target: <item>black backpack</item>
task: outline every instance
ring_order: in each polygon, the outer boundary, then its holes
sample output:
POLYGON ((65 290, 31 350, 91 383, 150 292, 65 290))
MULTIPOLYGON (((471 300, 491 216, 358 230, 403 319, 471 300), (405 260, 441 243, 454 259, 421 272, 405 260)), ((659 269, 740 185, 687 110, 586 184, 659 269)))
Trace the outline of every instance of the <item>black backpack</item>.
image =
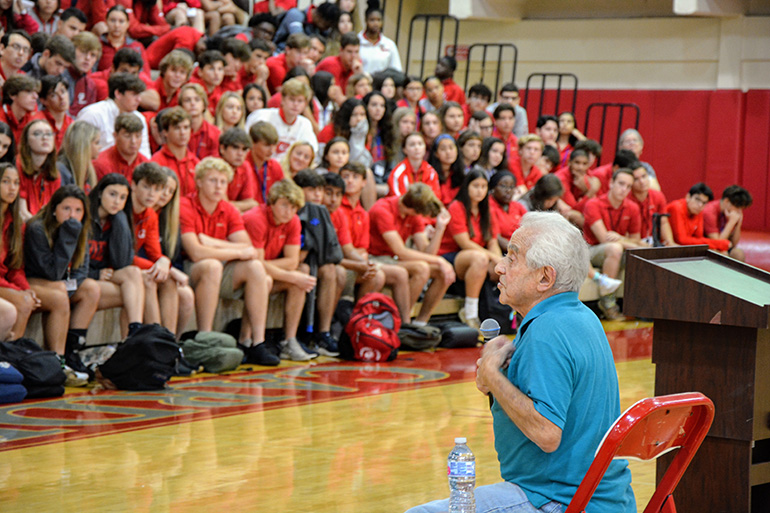
POLYGON ((176 374, 176 367, 179 360, 182 356, 181 348, 177 343, 173 334, 167 329, 157 324, 144 325, 120 344, 114 354, 103 364, 98 367, 100 381, 108 380, 116 389, 141 391, 163 389, 170 377, 176 374))
POLYGON ((24 377, 22 384, 27 389, 27 398, 58 397, 64 394, 64 383, 66 379, 59 356, 55 352, 42 349, 34 340, 23 338, 14 341, 0 342, 0 361, 6 361, 12 364, 24 377))

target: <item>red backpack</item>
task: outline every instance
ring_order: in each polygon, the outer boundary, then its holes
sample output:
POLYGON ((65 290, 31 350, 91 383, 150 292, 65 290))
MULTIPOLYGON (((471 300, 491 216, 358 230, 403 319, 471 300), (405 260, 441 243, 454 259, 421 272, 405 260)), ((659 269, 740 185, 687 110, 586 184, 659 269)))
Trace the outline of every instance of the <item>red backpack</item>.
POLYGON ((373 362, 390 361, 396 358, 400 344, 398 335, 401 325, 401 319, 394 301, 389 297, 381 293, 372 292, 364 295, 356 304, 345 330, 351 342, 353 359, 360 361, 373 362))

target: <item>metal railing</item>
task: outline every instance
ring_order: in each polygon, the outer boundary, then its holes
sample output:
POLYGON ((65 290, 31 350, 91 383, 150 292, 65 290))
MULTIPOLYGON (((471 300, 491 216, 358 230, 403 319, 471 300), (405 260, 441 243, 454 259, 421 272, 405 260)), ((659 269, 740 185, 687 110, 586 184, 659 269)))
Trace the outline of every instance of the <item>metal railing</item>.
MULTIPOLYGON (((501 78, 503 70, 505 66, 504 55, 509 48, 512 54, 512 60, 510 82, 515 83, 516 70, 518 61, 518 49, 513 43, 477 43, 469 46, 468 51, 467 63, 464 82, 464 90, 467 91, 472 84, 469 83, 471 66, 473 62, 473 51, 478 49, 482 50, 481 66, 480 77, 478 83, 485 83, 485 79, 487 74, 488 62, 487 58, 488 53, 494 55, 496 49, 497 59, 492 58, 492 66, 488 66, 494 70, 494 88, 491 88, 493 93, 492 97, 494 101, 501 86, 501 78)), ((504 83, 509 81, 503 79, 504 83)))
MULTIPOLYGON (((640 114, 640 109, 638 105, 633 103, 611 103, 597 102, 589 105, 586 110, 584 129, 583 133, 588 137, 596 140, 604 147, 604 139, 614 136, 615 146, 614 144, 615 152, 618 150, 619 138, 622 131, 628 128, 634 128, 638 130, 640 114), (599 130, 598 137, 590 137, 589 131, 593 132, 591 123, 591 116, 592 112, 601 110, 601 117, 599 123, 599 130), (615 127, 608 123, 609 114, 613 113, 617 110, 617 126, 615 127), (628 118, 630 115, 626 117, 627 111, 635 115, 633 125, 626 123, 624 126, 624 117, 628 118), (612 133, 613 127, 617 132, 612 133)), ((606 155, 606 150, 602 155, 606 155)))
POLYGON ((420 71, 418 75, 422 79, 424 76, 426 55, 425 54, 428 43, 428 37, 431 26, 431 21, 438 21, 438 38, 431 41, 436 41, 437 47, 436 62, 442 57, 442 49, 445 45, 445 27, 450 22, 454 24, 453 39, 446 42, 456 47, 459 33, 459 20, 455 17, 450 15, 418 14, 413 17, 410 23, 409 38, 407 50, 405 72, 411 75, 412 61, 412 43, 415 33, 415 24, 421 21, 424 30, 422 42, 422 51, 420 54, 420 71))
POLYGON ((537 79, 540 79, 539 100, 536 119, 545 114, 550 114, 557 115, 564 110, 568 110, 574 113, 577 105, 578 79, 575 74, 569 73, 542 72, 544 73, 533 73, 528 76, 526 83, 525 94, 522 103, 528 112, 532 112, 530 103, 530 91, 534 89, 530 84, 537 79), (546 108, 546 100, 547 92, 552 91, 547 88, 549 79, 556 79, 555 96, 555 103, 553 111, 543 112, 546 108), (570 81, 572 82, 572 96, 571 109, 566 108, 562 108, 562 103, 564 84, 570 81))

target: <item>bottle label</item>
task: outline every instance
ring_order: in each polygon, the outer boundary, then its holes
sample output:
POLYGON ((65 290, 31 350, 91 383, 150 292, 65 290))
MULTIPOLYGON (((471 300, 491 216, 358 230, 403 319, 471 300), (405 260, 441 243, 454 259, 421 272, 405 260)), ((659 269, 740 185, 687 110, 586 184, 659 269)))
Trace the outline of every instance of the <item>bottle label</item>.
POLYGON ((454 461, 448 463, 448 475, 456 477, 475 477, 475 461, 454 461))

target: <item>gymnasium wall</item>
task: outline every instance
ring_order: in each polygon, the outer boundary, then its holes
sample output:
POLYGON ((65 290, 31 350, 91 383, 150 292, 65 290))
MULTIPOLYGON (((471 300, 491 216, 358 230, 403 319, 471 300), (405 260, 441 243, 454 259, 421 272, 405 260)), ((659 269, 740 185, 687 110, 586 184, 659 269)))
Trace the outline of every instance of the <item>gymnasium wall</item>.
MULTIPOLYGON (((577 74, 579 82, 576 112, 579 128, 583 128, 586 108, 592 102, 626 102, 638 104, 641 110, 639 128, 645 140, 644 158, 655 167, 664 191, 669 199, 681 198, 696 181, 706 181, 718 196, 726 185, 737 183, 749 188, 756 202, 746 213, 745 229, 770 231, 770 16, 719 18, 672 17, 539 20, 462 19, 460 23, 458 44, 511 42, 518 47, 515 81, 523 90, 528 74, 535 72, 567 72, 577 74)), ((444 40, 438 41, 438 26, 430 26, 427 47, 422 48, 423 32, 418 25, 412 35, 411 59, 407 62, 406 53, 409 40, 409 21, 416 12, 414 6, 404 5, 398 40, 402 58, 415 74, 423 63, 427 74, 434 69, 437 54, 445 50, 451 30, 445 30, 444 40)), ((472 53, 469 60, 459 60, 456 79, 462 86, 467 68, 469 75, 468 85, 481 79, 480 53, 472 53)), ((385 33, 395 37, 395 1, 387 5, 385 33)), ((511 56, 504 54, 501 64, 504 79, 509 81, 513 70, 511 56)), ((446 4, 432 3, 420 7, 420 12, 446 13, 446 4)), ((614 141, 605 139, 606 161, 614 155, 614 141)), ((494 64, 488 63, 484 83, 493 84, 494 64)), ((538 94, 533 94, 529 102, 536 110, 538 94)), ((536 112, 530 107, 530 125, 534 126, 536 112)), ((596 138, 599 134, 589 127, 588 136, 596 138)))

